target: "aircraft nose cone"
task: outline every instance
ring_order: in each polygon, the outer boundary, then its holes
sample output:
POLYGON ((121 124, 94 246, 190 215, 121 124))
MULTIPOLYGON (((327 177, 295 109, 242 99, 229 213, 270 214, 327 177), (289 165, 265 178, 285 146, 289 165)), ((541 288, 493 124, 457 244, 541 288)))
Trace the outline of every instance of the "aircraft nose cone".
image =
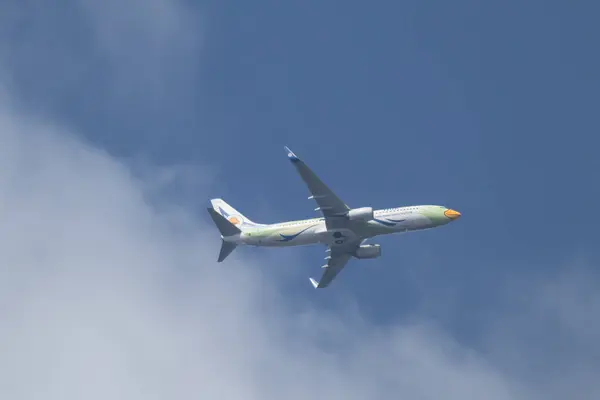
POLYGON ((453 220, 457 219, 461 217, 461 213, 455 210, 449 209, 447 209, 444 213, 445 216, 450 219, 453 220))

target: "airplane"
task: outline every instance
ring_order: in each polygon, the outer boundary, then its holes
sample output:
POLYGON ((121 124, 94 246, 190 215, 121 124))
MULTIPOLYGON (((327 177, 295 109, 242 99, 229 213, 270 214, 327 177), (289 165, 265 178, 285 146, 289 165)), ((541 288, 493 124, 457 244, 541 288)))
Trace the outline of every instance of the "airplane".
POLYGON ((434 205, 418 205, 375 210, 371 207, 350 208, 297 156, 288 147, 284 147, 288 157, 307 186, 311 195, 309 199, 316 201, 318 207, 314 210, 322 213, 323 217, 269 224, 255 223, 221 199, 210 199, 212 207, 206 208, 221 234, 222 245, 217 261, 221 262, 233 252, 238 245, 273 247, 299 246, 317 244, 323 244, 327 246, 326 264, 322 267, 324 271, 319 282, 311 277, 309 279, 315 289, 328 287, 334 279, 352 257, 359 259, 373 259, 381 256, 381 246, 377 244, 364 244, 367 240, 379 235, 411 232, 429 229, 445 225, 460 218, 462 213, 444 206, 434 205))

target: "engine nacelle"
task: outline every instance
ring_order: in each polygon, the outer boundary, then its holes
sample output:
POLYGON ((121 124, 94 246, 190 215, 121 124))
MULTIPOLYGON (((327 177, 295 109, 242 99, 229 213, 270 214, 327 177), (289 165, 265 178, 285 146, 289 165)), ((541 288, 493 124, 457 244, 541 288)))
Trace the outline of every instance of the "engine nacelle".
POLYGON ((351 209, 348 213, 348 217, 350 220, 357 221, 368 221, 373 219, 374 217, 373 207, 362 207, 360 208, 351 209))
POLYGON ((355 251, 354 256, 359 259, 367 259, 376 258, 381 256, 381 246, 378 244, 373 244, 369 245, 363 245, 359 246, 357 250, 355 251))

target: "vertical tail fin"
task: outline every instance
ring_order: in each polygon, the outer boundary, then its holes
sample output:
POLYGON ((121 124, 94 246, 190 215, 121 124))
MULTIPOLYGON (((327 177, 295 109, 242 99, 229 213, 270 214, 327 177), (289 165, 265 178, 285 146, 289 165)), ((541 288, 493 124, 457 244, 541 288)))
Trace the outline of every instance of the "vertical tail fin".
POLYGON ((223 237, 232 236, 240 233, 242 231, 223 216, 215 211, 213 208, 207 208, 209 213, 223 237))
POLYGON ((219 199, 210 199, 211 203, 215 211, 236 227, 243 231, 247 228, 255 227, 261 225, 255 223, 231 206, 222 199, 218 198, 219 199))

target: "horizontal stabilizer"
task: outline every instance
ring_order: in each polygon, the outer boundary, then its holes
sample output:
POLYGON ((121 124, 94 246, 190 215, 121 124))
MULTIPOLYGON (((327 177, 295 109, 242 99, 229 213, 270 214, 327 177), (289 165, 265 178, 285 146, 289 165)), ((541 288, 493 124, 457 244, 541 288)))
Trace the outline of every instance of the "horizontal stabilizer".
POLYGON ((237 246, 237 243, 227 242, 223 240, 222 243, 221 248, 217 262, 221 262, 230 255, 237 246))
POLYGON ((241 232, 239 228, 238 228, 217 212, 212 208, 207 208, 207 209, 215 224, 219 230, 222 236, 226 237, 235 235, 241 232))

